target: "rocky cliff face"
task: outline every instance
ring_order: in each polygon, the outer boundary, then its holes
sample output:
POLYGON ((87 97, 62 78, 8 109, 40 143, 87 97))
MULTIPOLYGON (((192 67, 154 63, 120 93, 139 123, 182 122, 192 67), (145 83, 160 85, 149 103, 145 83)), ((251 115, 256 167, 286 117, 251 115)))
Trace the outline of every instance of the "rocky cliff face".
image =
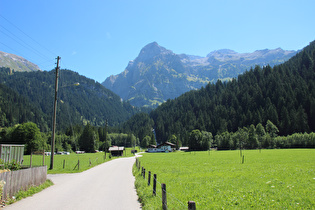
POLYGON ((24 58, 16 55, 0 51, 0 67, 8 67, 15 70, 16 71, 26 71, 28 72, 33 71, 37 71, 41 69, 36 65, 37 64, 32 63, 24 58))
POLYGON ((119 95, 123 100, 129 100, 132 105, 137 106, 145 106, 154 107, 162 103, 168 99, 172 99, 188 91, 200 88, 210 82, 214 82, 219 79, 223 80, 227 80, 237 76, 247 70, 256 65, 275 65, 284 62, 296 54, 296 51, 286 51, 279 48, 274 50, 258 50, 252 53, 239 53, 227 49, 214 51, 210 53, 205 57, 182 54, 178 55, 160 46, 155 41, 145 46, 140 52, 137 58, 129 63, 125 70, 121 73, 117 75, 108 77, 102 84, 107 88, 119 95))

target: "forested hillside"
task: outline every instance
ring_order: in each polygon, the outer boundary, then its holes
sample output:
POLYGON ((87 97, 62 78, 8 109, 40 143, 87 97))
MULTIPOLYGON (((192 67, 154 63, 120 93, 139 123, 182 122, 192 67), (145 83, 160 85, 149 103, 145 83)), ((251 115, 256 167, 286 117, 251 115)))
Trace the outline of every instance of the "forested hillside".
MULTIPOLYGON (((197 129, 210 132, 214 135, 222 133, 226 131, 235 132, 238 128, 249 127, 251 124, 256 125, 260 123, 264 125, 269 120, 278 127, 280 135, 287 135, 299 132, 306 132, 315 131, 315 41, 285 63, 271 68, 269 65, 262 68, 258 66, 235 79, 228 82, 217 81, 215 84, 211 83, 197 91, 190 91, 173 100, 169 100, 150 113, 150 117, 154 122, 154 126, 158 142, 163 142, 169 139, 174 133, 185 144, 192 130, 197 129)), ((134 126, 127 122, 124 128, 127 130, 134 126)), ((151 133, 147 129, 146 134, 151 133)))
MULTIPOLYGON (((60 70, 57 112, 57 129, 60 130, 66 129, 71 124, 85 124, 88 122, 99 126, 104 125, 107 119, 109 125, 113 126, 125 121, 140 110, 135 108, 128 103, 122 102, 120 97, 93 80, 87 78, 69 70, 60 70), (81 84, 79 86, 73 85, 77 83, 81 84)), ((51 127, 51 123, 53 108, 54 93, 55 75, 55 71, 19 72, 15 72, 7 68, 0 68, 0 83, 11 89, 16 93, 24 97, 26 101, 30 102, 35 109, 34 117, 27 117, 27 115, 22 119, 16 119, 21 114, 16 114, 14 122, 7 118, 9 124, 20 123, 28 121, 32 121, 38 124, 42 131, 46 131, 51 127), (45 120, 33 120, 42 115, 38 113, 44 113, 45 120)), ((14 113, 18 111, 13 107, 17 106, 14 100, 9 101, 3 100, 2 106, 7 103, 12 107, 11 111, 3 113, 9 116, 11 112, 14 113)), ((21 107, 26 113, 32 109, 27 106, 21 107)))
POLYGON ((6 127, 21 123, 28 121, 34 122, 43 130, 47 130, 47 121, 51 119, 46 115, 34 106, 29 100, 24 97, 22 97, 17 93, 11 89, 0 83, 0 127, 6 127))

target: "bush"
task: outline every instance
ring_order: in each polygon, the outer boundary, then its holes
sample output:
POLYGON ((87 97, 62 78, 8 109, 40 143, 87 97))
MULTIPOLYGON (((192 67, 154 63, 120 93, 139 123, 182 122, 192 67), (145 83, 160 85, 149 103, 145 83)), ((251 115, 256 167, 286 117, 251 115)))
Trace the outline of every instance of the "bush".
POLYGON ((19 164, 16 160, 13 160, 9 163, 3 163, 2 159, 1 161, 0 159, 0 164, 3 164, 4 165, 4 169, 9 169, 7 170, 13 171, 20 170, 21 168, 20 162, 19 164))

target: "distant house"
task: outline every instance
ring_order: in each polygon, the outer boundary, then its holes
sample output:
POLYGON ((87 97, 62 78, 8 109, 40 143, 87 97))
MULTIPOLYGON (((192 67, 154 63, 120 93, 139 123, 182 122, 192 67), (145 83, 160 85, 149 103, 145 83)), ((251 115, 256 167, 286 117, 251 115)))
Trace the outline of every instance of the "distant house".
POLYGON ((155 145, 149 145, 147 149, 147 152, 157 152, 157 146, 155 145))
POLYGON ((123 156, 124 148, 124 147, 113 146, 108 149, 108 150, 111 154, 113 156, 123 156))
POLYGON ((176 150, 176 145, 172 143, 168 142, 164 142, 164 143, 157 146, 153 145, 150 145, 147 150, 147 152, 171 152, 176 150))
POLYGON ((163 151, 166 152, 171 152, 176 150, 176 145, 172 143, 168 142, 165 142, 163 143, 159 145, 158 144, 158 149, 163 151))

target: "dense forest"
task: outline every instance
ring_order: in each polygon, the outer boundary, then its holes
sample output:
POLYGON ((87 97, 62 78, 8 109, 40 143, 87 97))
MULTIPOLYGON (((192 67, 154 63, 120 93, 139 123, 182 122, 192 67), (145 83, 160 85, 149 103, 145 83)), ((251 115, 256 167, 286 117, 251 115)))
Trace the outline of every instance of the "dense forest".
POLYGON ((45 114, 34 106, 29 100, 21 96, 16 92, 2 84, 0 84, 0 127, 6 127, 25 122, 30 121, 34 122, 41 127, 42 130, 47 130, 47 121, 51 119, 45 114))
MULTIPOLYGON (((61 70, 59 76, 59 85, 57 109, 57 130, 63 130, 72 125, 78 124, 85 125, 88 123, 99 126, 105 124, 106 119, 111 127, 125 121, 135 114, 143 109, 133 107, 128 103, 121 101, 120 97, 104 87, 99 83, 78 74, 78 73, 68 70, 61 70), (81 85, 75 87, 76 82, 81 85)), ((30 121, 34 122, 39 126, 40 130, 45 132, 51 128, 54 96, 55 74, 55 70, 50 71, 24 72, 16 72, 8 68, 0 68, 0 80, 2 92, 1 93, 2 100, 0 105, 1 109, 1 114, 6 117, 2 119, 2 126, 11 126, 17 123, 21 123, 30 121), (7 103, 12 104, 8 109, 7 103), (19 102, 21 97, 24 101, 19 102)))
POLYGON ((174 134, 185 145, 189 145, 189 137, 191 132, 196 129, 211 132, 213 136, 227 132, 236 132, 240 128, 254 126, 260 124, 265 125, 269 119, 279 130, 279 135, 282 136, 290 135, 294 133, 301 133, 315 131, 315 40, 299 53, 283 64, 272 67, 268 66, 251 68, 249 71, 228 82, 221 82, 219 79, 215 84, 210 83, 205 87, 195 91, 188 92, 173 100, 169 100, 158 107, 148 115, 144 114, 135 116, 124 124, 123 129, 125 132, 132 131, 137 134, 141 141, 147 135, 152 135, 151 129, 154 128, 158 142, 164 142, 170 139, 174 134))

